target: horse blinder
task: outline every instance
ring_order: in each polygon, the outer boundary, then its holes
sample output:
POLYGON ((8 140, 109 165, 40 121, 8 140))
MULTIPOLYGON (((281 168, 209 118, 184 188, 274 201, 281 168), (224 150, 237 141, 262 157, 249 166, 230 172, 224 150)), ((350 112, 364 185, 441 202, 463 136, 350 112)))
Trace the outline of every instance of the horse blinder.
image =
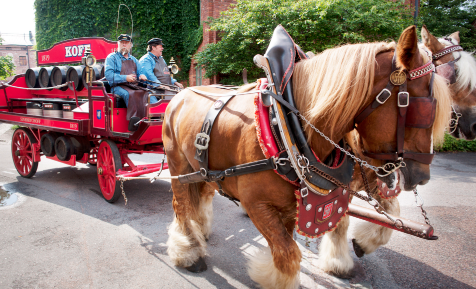
POLYGON ((456 61, 452 61, 450 62, 436 66, 436 73, 441 76, 448 80, 450 84, 454 84, 456 81, 456 74, 455 67, 454 65, 456 61))
POLYGON ((435 119, 437 99, 430 97, 412 97, 409 101, 409 105, 408 105, 405 124, 406 127, 411 127, 415 128, 426 129, 430 128, 433 124, 435 119))

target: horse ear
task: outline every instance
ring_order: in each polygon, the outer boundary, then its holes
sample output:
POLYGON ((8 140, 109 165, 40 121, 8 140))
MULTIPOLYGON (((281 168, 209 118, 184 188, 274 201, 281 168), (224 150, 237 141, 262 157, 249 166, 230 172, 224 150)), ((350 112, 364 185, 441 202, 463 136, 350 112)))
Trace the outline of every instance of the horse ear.
POLYGON ((421 31, 421 35, 423 42, 423 43, 432 53, 436 53, 446 47, 443 44, 438 41, 438 39, 429 32, 425 25, 424 24, 421 31))
POLYGON ((460 43, 459 31, 456 32, 452 33, 449 37, 456 41, 458 46, 460 43))
POLYGON ((418 63, 417 62, 420 56, 418 46, 418 39, 416 31, 416 27, 414 25, 405 29, 400 36, 397 46, 396 55, 396 59, 397 67, 404 68, 407 70, 411 70, 412 68, 416 68, 418 63))

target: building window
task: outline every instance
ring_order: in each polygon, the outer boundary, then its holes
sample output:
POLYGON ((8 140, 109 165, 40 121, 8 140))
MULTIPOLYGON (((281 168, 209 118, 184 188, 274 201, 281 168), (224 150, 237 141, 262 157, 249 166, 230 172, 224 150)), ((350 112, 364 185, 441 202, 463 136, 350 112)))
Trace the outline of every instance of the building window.
POLYGON ((7 47, 4 49, 8 50, 12 50, 12 47, 7 47))
POLYGON ((202 70, 197 64, 196 66, 196 86, 201 86, 202 84, 202 70))
POLYGON ((26 47, 22 47, 21 50, 27 50, 27 48, 26 47))
POLYGON ((27 65, 27 61, 26 56, 19 56, 19 60, 20 66, 25 66, 27 65))

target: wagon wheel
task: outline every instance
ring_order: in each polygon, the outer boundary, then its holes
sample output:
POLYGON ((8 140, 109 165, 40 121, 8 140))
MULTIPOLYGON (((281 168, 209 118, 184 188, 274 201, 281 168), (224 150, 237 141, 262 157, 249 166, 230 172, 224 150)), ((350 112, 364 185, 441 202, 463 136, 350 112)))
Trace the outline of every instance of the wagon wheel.
POLYGON ((98 148, 96 147, 92 147, 89 153, 88 161, 87 161, 90 165, 95 166, 97 165, 97 160, 98 148))
POLYGON ((97 155, 97 168, 99 184, 102 194, 106 201, 113 203, 119 198, 121 194, 121 190, 119 186, 116 181, 116 172, 120 169, 122 169, 122 164, 120 154, 116 144, 110 140, 105 140, 100 143, 97 155))
POLYGON ((25 128, 17 128, 14 133, 12 139, 12 156, 15 167, 21 176, 26 178, 30 178, 36 173, 38 166, 38 162, 34 162, 33 159, 35 152, 33 146, 37 141, 33 134, 25 128))

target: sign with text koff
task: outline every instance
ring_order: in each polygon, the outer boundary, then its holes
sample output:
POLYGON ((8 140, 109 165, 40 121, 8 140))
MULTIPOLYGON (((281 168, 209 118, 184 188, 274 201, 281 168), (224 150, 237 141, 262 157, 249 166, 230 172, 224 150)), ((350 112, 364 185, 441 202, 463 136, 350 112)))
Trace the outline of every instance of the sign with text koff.
POLYGON ((105 38, 95 37, 90 37, 88 38, 79 38, 63 41, 55 44, 49 49, 37 51, 37 62, 38 66, 45 65, 58 65, 75 63, 79 63, 84 55, 86 48, 90 49, 92 53, 98 61, 104 61, 111 52, 114 52, 117 47, 117 42, 106 40, 105 38))

